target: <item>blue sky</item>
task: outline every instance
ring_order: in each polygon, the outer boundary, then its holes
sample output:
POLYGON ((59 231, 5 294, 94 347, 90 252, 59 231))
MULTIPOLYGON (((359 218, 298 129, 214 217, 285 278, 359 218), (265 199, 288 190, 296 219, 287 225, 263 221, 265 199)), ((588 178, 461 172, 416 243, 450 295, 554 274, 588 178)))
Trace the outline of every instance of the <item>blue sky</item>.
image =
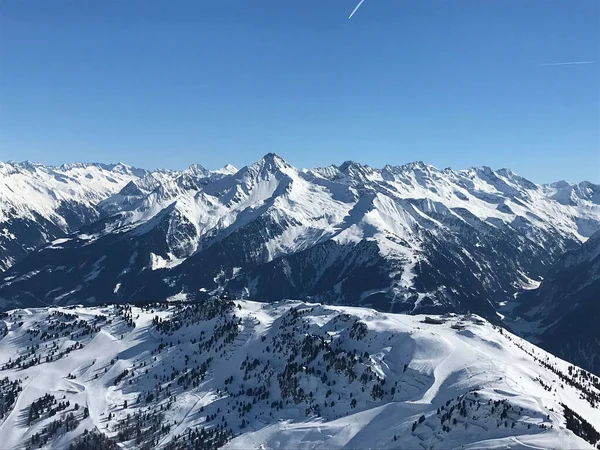
POLYGON ((476 165, 507 167, 539 183, 562 179, 600 181, 600 2, 593 0, 366 0, 352 20, 347 19, 357 0, 108 0, 96 1, 0 0, 0 160, 31 160, 54 164, 77 161, 123 162, 147 168, 166 167, 179 169, 196 162, 212 169, 230 163, 242 167, 272 150, 300 168, 325 165, 350 159, 376 166, 421 160, 439 167, 465 168, 476 165), (596 60, 593 64, 551 66, 547 63, 596 60))

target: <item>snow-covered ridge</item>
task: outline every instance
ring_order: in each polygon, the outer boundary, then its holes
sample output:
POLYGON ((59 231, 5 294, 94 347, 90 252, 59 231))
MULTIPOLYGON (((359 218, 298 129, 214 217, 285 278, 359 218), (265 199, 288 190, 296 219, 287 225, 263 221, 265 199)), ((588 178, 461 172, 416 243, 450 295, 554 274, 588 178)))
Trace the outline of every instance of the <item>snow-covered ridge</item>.
POLYGON ((108 165, 100 164, 72 164, 53 167, 30 162, 16 163, 0 163, 0 230, 4 230, 0 236, 0 270, 4 270, 37 248, 57 238, 61 237, 97 220, 102 216, 97 207, 98 203, 117 192, 130 181, 146 175, 146 171, 121 164, 108 165))
POLYGON ((85 164, 81 163, 58 166, 46 166, 41 164, 28 162, 18 163, 0 163, 0 194, 2 201, 0 205, 0 221, 27 215, 39 214, 46 218, 53 218, 60 219, 60 214, 56 211, 62 202, 77 202, 93 207, 97 202, 121 189, 127 182, 148 174, 143 170, 134 168, 121 164, 106 165, 97 163, 85 164))
POLYGON ((0 386, 5 400, 0 418, 0 433, 5 448, 39 447, 60 449, 81 439, 86 429, 96 440, 100 434, 126 448, 192 449, 199 448, 262 449, 267 448, 329 449, 342 448, 592 448, 600 438, 600 380, 474 315, 412 316, 380 313, 370 309, 326 306, 292 301, 269 304, 213 298, 200 303, 153 304, 141 307, 119 306, 22 309, 8 312, 0 318, 0 386))
MULTIPOLYGON (((32 251, 57 238, 62 237, 124 208, 132 206, 132 195, 143 196, 163 184, 175 179, 183 180, 187 177, 197 178, 211 173, 197 164, 183 171, 158 170, 153 172, 119 163, 114 164, 92 163, 77 163, 52 166, 26 161, 21 163, 11 162, 0 162, 0 257, 0 270, 4 270, 32 251)), ((230 173, 232 168, 228 167, 217 173, 230 173)))
MULTIPOLYGON (((20 250, 24 254, 55 238, 68 239, 31 255, 26 264, 16 266, 0 280, 0 303, 5 309, 11 305, 78 301, 82 298, 121 301, 156 299, 187 289, 232 290, 239 294, 276 300, 284 297, 330 299, 343 304, 363 304, 390 311, 475 311, 493 320, 497 303, 511 299, 526 284, 537 281, 562 253, 579 245, 600 228, 600 203, 594 193, 599 188, 589 183, 537 185, 507 169, 473 168, 464 170, 438 169, 422 162, 374 168, 356 162, 300 171, 272 152, 255 163, 237 170, 231 166, 213 172, 197 164, 181 172, 147 172, 143 177, 130 177, 126 169, 118 169, 119 182, 89 193, 85 170, 101 171, 100 180, 116 179, 116 175, 94 165, 91 170, 68 166, 69 178, 41 180, 26 198, 41 198, 29 221, 46 225, 35 244, 20 250), (52 196, 55 183, 85 203, 85 209, 67 209, 67 217, 78 217, 77 211, 86 211, 85 220, 62 229, 60 202, 52 196), (105 255, 106 259, 100 267, 94 264, 105 255), (53 217, 49 225, 38 218, 53 217), (51 226, 58 226, 60 232, 52 232, 51 226), (63 276, 55 268, 64 267, 63 276)), ((0 243, 20 241, 14 227, 8 227, 0 236, 0 243)), ((53 171, 35 166, 32 173, 53 171)), ((21 198, 19 205, 34 205, 21 198)))

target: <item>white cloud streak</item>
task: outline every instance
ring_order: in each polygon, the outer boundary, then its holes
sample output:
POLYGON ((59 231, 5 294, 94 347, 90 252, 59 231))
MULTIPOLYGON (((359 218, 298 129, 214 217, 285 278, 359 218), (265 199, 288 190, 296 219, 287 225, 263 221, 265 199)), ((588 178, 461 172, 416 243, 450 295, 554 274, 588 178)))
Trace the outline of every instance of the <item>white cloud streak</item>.
POLYGON ((354 9, 348 18, 349 19, 351 19, 356 12, 360 7, 365 0, 360 0, 360 1, 354 9))
POLYGON ((574 65, 578 65, 593 64, 596 62, 594 61, 569 61, 567 62, 559 62, 551 63, 539 64, 536 66, 557 66, 574 65))

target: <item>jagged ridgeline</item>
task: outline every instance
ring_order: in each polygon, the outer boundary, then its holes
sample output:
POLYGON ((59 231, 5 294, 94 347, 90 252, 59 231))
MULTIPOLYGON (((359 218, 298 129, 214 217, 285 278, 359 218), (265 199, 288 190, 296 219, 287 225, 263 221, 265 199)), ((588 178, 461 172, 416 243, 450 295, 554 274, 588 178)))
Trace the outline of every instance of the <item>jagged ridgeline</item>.
POLYGON ((473 448, 521 445, 538 448, 592 448, 598 444, 600 380, 590 373, 558 359, 476 315, 447 315, 411 316, 379 312, 369 309, 286 301, 269 304, 210 297, 198 302, 160 302, 143 305, 81 306, 20 309, 5 313, 0 322, 7 331, 0 341, 0 387, 2 391, 0 433, 7 448, 87 448, 182 449, 315 448, 473 448))
POLYGON ((352 162, 309 170, 297 170, 274 153, 240 170, 229 166, 212 172, 197 165, 183 171, 145 171, 121 165, 85 164, 55 167, 27 164, 1 164, 0 169, 0 271, 0 306, 4 309, 31 306, 159 301, 182 292, 231 292, 235 297, 274 301, 290 298, 371 307, 384 311, 424 313, 475 312, 495 323, 501 319, 496 313, 499 306, 524 288, 534 287, 553 262, 567 250, 576 248, 600 227, 599 188, 592 183, 537 185, 505 169, 494 171, 486 167, 463 170, 440 170, 421 162, 378 169, 352 162))

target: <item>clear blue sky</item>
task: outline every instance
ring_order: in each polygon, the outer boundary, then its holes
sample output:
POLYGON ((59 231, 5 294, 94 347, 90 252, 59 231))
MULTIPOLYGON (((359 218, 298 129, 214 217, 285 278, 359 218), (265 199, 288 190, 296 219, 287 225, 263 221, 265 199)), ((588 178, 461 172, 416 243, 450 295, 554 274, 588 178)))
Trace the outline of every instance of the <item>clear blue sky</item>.
POLYGON ((69 0, 0 0, 0 160, 31 160, 54 164, 77 161, 123 162, 147 168, 166 167, 179 169, 196 162, 212 169, 230 163, 242 167, 272 150, 300 168, 353 160, 376 166, 421 160, 439 167, 464 168, 475 165, 509 168, 540 183, 561 179, 600 181, 600 1, 591 0, 366 0, 352 20, 347 19, 358 0, 69 0), (597 61, 593 64, 542 65, 570 61, 597 61))

